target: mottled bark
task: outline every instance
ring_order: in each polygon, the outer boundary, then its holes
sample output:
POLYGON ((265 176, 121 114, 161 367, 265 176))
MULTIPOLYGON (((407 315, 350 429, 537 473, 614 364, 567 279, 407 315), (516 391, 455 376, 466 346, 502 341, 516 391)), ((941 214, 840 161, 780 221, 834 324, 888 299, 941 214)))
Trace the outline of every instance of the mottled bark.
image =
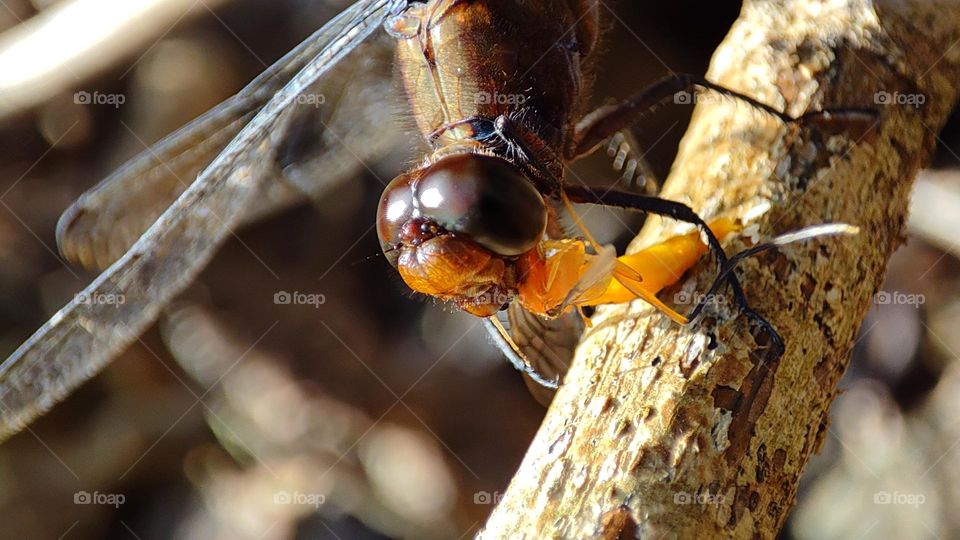
MULTIPOLYGON (((872 133, 842 131, 843 122, 786 126, 734 102, 703 94, 662 195, 687 202, 705 216, 729 215, 749 220, 763 237, 822 222, 847 222, 863 228, 859 236, 812 241, 753 258, 739 272, 753 306, 776 326, 786 341, 786 354, 778 360, 763 354, 763 339, 722 299, 694 328, 681 328, 641 303, 600 310, 523 463, 481 534, 482 538, 610 538, 775 537, 793 504, 802 470, 827 435, 829 407, 851 355, 859 327, 881 282, 890 255, 903 240, 911 184, 935 146, 936 134, 955 102, 960 69, 960 3, 954 1, 760 0, 745 2, 743 13, 714 57, 707 78, 794 113, 843 106, 875 107, 882 120, 872 133)), ((713 272, 704 264, 681 286, 662 296, 680 302, 703 290, 713 272)), ((677 224, 653 218, 632 246, 634 250, 679 232, 677 224)), ((728 253, 744 248, 749 231, 728 245, 728 253)))

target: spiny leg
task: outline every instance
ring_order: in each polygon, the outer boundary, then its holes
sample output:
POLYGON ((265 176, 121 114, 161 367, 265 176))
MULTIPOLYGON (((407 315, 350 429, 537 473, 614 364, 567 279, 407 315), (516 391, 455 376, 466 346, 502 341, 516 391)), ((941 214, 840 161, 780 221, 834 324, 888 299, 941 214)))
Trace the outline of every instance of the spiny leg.
POLYGON ((636 138, 630 130, 620 130, 607 140, 606 151, 607 155, 613 159, 612 168, 620 175, 616 183, 625 187, 627 191, 641 193, 655 196, 659 188, 659 182, 649 162, 646 158, 646 153, 640 146, 636 138))
MULTIPOLYGON (((687 205, 675 201, 637 194, 615 191, 604 192, 583 186, 564 186, 564 192, 571 201, 612 206, 646 212, 663 216, 695 225, 706 237, 709 248, 717 260, 718 274, 710 288, 714 293, 724 281, 729 284, 735 301, 743 314, 767 332, 770 337, 776 356, 782 354, 784 348, 782 339, 774 327, 764 318, 750 307, 738 278, 729 265, 728 258, 716 236, 705 221, 687 205)), ((687 318, 692 322, 712 296, 706 294, 698 302, 687 318)))
POLYGON ((573 202, 603 205, 646 212, 667 217, 695 225, 699 229, 707 236, 709 246, 716 256, 718 269, 722 269, 727 262, 727 257, 718 240, 705 221, 688 206, 682 203, 656 197, 612 190, 603 191, 586 186, 578 186, 568 185, 563 187, 565 195, 573 202))
POLYGON ((795 118, 747 95, 711 82, 700 76, 688 74, 674 74, 655 82, 628 99, 618 104, 601 107, 583 117, 576 127, 575 134, 565 151, 567 160, 574 160, 590 153, 616 133, 631 126, 665 100, 685 95, 694 100, 692 90, 698 87, 713 91, 746 104, 759 111, 779 119, 785 123, 800 122, 819 119, 830 121, 846 121, 870 131, 875 125, 879 116, 875 110, 856 108, 841 108, 812 111, 795 118))
MULTIPOLYGON (((700 231, 677 236, 633 253, 619 256, 613 272, 616 279, 610 280, 602 291, 589 289, 573 301, 578 305, 591 306, 612 303, 623 303, 640 297, 680 324, 686 325, 689 320, 661 302, 656 296, 663 289, 679 282, 684 273, 694 266, 701 257, 710 248, 702 241, 700 231)), ((710 228, 718 239, 723 239, 739 229, 730 218, 720 218, 709 222, 710 228)))
MULTIPOLYGON (((610 191, 602 193, 585 186, 565 186, 549 165, 560 166, 561 162, 524 125, 513 122, 509 117, 501 115, 493 121, 494 133, 506 142, 519 148, 540 181, 545 182, 546 192, 555 193, 555 189, 560 188, 558 194, 562 200, 616 206, 662 215, 693 224, 706 235, 709 247, 716 257, 719 271, 710 289, 713 293, 725 282, 730 284, 734 298, 742 313, 767 333, 776 356, 782 355, 784 348, 783 341, 776 329, 763 317, 750 307, 742 287, 727 258, 718 240, 709 227, 691 208, 681 203, 639 194, 610 191), (551 158, 545 163, 541 157, 551 158)), ((682 89, 696 83, 721 92, 731 97, 739 98, 785 121, 793 121, 793 118, 749 97, 691 76, 668 79, 640 94, 646 97, 648 108, 676 90, 679 81, 682 89)), ((600 128, 613 130, 611 134, 632 123, 638 111, 642 114, 646 110, 637 105, 644 100, 639 98, 618 107, 611 108, 597 121, 590 122, 592 136, 598 137, 597 145, 605 139, 600 128), (622 109, 636 108, 632 115, 622 109)), ((712 296, 707 295, 700 299, 692 311, 689 320, 694 320, 712 296)), ((804 116, 829 116, 829 111, 819 111, 804 116)), ((866 116, 875 121, 875 111, 867 111, 866 116)), ((852 109, 847 112, 855 115, 863 113, 852 109)), ((574 139, 584 141, 590 137, 579 136, 574 139)))
POLYGON ((527 375, 536 383, 548 389, 556 389, 559 385, 559 378, 549 379, 539 372, 536 367, 526 356, 497 318, 495 315, 484 319, 484 324, 497 346, 514 367, 519 371, 527 375))
MULTIPOLYGON (((825 120, 831 122, 839 120, 847 123, 847 128, 863 129, 862 137, 874 130, 879 120, 878 111, 861 108, 840 108, 808 112, 798 117, 793 117, 747 95, 711 82, 700 76, 685 74, 674 74, 659 80, 620 104, 602 107, 585 116, 576 126, 575 133, 564 152, 567 161, 572 161, 590 153, 617 133, 628 128, 666 99, 679 97, 698 87, 713 91, 746 104, 785 123, 825 120)), ((742 288, 733 271, 736 261, 730 264, 715 237, 700 217, 686 205, 652 197, 612 192, 601 195, 588 188, 564 187, 571 200, 578 200, 574 192, 579 190, 586 202, 605 204, 636 209, 667 216, 694 224, 707 235, 709 247, 715 253, 721 271, 709 290, 715 291, 725 282, 730 284, 735 299, 744 314, 768 332, 777 355, 783 352, 783 341, 770 323, 750 308, 742 288)), ((707 295, 700 300, 689 315, 693 321, 711 296, 707 295)), ((693 103, 693 93, 687 93, 686 97, 693 103)))
MULTIPOLYGON (((732 273, 736 266, 745 259, 775 248, 784 246, 788 244, 819 237, 846 235, 854 235, 859 233, 859 227, 854 226, 843 223, 827 223, 808 227, 780 235, 770 240, 746 249, 730 257, 705 295, 706 299, 711 297, 723 283, 722 278, 732 273)), ((701 301, 690 314, 691 319, 697 317, 705 305, 701 301)))

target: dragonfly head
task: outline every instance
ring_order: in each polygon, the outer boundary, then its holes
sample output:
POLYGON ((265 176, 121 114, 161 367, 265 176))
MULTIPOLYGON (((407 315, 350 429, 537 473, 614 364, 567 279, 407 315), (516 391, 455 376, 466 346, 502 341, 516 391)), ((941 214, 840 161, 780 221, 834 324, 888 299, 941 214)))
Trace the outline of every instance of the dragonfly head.
POLYGON ((509 302, 514 290, 515 258, 536 247, 543 237, 547 221, 547 207, 540 193, 518 168, 501 158, 475 153, 459 153, 447 155, 424 167, 397 177, 385 189, 378 208, 377 227, 380 241, 388 260, 395 266, 406 283, 414 290, 453 302, 466 311, 481 316, 490 316, 509 302))

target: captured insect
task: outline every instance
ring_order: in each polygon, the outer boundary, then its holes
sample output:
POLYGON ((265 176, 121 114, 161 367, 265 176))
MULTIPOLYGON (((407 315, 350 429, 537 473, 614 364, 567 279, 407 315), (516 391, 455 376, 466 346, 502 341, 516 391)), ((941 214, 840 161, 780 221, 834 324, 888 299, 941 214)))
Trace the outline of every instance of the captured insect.
MULTIPOLYGON (((676 282, 704 253, 711 252, 719 271, 711 291, 729 285, 742 315, 768 331, 774 348, 783 349, 775 329, 751 308, 733 267, 745 256, 797 240, 856 231, 844 224, 821 225, 784 235, 728 258, 719 240, 737 232, 738 225, 725 217, 706 222, 685 204, 629 191, 597 189, 565 182, 564 167, 614 139, 659 102, 695 88, 716 92, 788 123, 828 120, 832 112, 817 111, 795 118, 746 96, 695 76, 679 75, 661 80, 622 103, 578 114, 589 89, 581 71, 594 57, 599 34, 600 4, 592 0, 358 0, 230 99, 136 157, 83 196, 60 219, 57 242, 67 259, 105 269, 78 298, 122 294, 126 301, 118 307, 74 300, 59 311, 0 366, 1 438, 14 433, 55 404, 129 346, 159 315, 162 308, 192 281, 237 224, 283 205, 297 192, 317 196, 329 178, 343 173, 335 146, 346 140, 364 141, 354 146, 375 155, 383 116, 374 105, 390 90, 363 61, 391 49, 407 102, 430 151, 416 167, 392 180, 382 195, 375 222, 385 256, 409 287, 483 318, 508 359, 537 382, 555 388, 557 377, 544 375, 524 349, 534 332, 557 332, 551 321, 578 319, 584 307, 642 299, 682 325, 698 317, 705 300, 684 316, 657 299, 657 291, 676 282), (635 254, 618 256, 611 247, 598 245, 576 217, 571 202, 611 206, 660 215, 692 224, 699 231, 674 238, 635 254), (352 116, 336 142, 317 135, 319 119, 313 97, 345 70, 361 85, 343 99, 366 113, 352 116), (559 224, 562 215, 570 215, 580 231, 574 235, 559 224), (509 332, 495 316, 509 308, 512 322, 509 332)), ((869 111, 848 110, 835 113, 874 118, 869 111)))

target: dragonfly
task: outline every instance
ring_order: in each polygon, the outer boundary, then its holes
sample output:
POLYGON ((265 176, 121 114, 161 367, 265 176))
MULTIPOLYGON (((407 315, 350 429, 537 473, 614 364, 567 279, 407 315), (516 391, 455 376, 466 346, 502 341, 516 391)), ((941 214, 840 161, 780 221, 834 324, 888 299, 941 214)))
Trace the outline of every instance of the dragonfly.
POLYGON ((742 313, 779 339, 775 329, 750 307, 733 266, 748 255, 794 241, 856 230, 843 224, 828 224, 785 235, 728 258, 719 242, 740 227, 725 217, 707 222, 685 204, 629 191, 601 190, 564 181, 564 166, 601 148, 663 100, 693 89, 716 92, 789 123, 830 116, 821 111, 794 118, 750 97, 688 74, 667 77, 624 101, 580 116, 581 103, 590 90, 582 69, 594 58, 600 33, 600 6, 595 0, 358 0, 257 77, 242 91, 126 163, 75 202, 59 221, 56 240, 65 258, 103 272, 0 365, 0 440, 17 432, 111 362, 159 317, 163 307, 192 282, 236 227, 304 196, 321 197, 334 179, 349 172, 342 147, 349 147, 354 159, 374 158, 389 143, 378 137, 389 118, 382 105, 392 86, 375 75, 377 60, 392 54, 411 111, 428 151, 421 161, 387 185, 377 211, 377 230, 385 256, 411 288, 481 317, 510 362, 534 381, 556 389, 559 368, 549 344, 567 347, 577 339, 585 307, 643 299, 679 323, 693 321, 704 308, 704 300, 685 316, 674 311, 655 296, 710 251, 719 271, 710 291, 729 285, 742 313), (570 203, 600 204, 661 215, 692 224, 697 230, 628 256, 594 242, 570 203), (338 73, 347 71, 355 82, 339 104, 352 113, 339 132, 319 128, 333 120, 316 104, 338 73), (560 223, 562 215, 571 216, 583 236, 574 236, 560 223), (88 301, 92 298, 123 295, 121 305, 88 301), (509 330, 497 316, 507 309, 509 330))

